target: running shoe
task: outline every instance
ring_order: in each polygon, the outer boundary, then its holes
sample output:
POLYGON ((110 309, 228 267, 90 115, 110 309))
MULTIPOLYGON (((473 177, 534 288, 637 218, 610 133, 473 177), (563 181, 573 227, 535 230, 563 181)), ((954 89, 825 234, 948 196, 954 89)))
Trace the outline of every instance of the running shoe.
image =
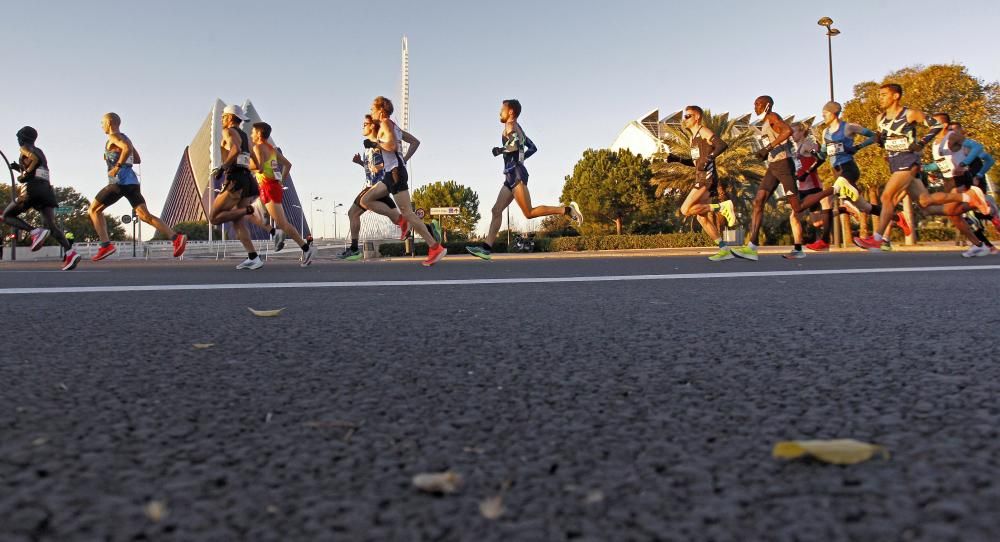
POLYGON ((901 230, 905 237, 911 235, 912 231, 911 227, 902 211, 898 211, 895 216, 894 224, 896 224, 901 230))
POLYGON ((991 255, 995 255, 1000 254, 1000 249, 993 245, 989 246, 990 253, 991 255))
POLYGON ((113 244, 108 244, 108 245, 100 247, 96 254, 92 257, 92 261, 96 262, 104 259, 110 256, 116 252, 116 246, 113 244))
POLYGON ((178 234, 173 241, 173 257, 180 257, 184 252, 186 248, 187 240, 187 236, 183 234, 178 234))
POLYGON ((722 247, 714 254, 707 259, 714 262, 729 260, 734 258, 733 252, 730 247, 726 246, 727 247, 722 247))
POLYGON ((400 219, 395 223, 400 229, 401 231, 399 239, 404 240, 408 237, 410 229, 410 225, 406 220, 404 216, 400 215, 400 219))
POLYGON ((428 230, 437 243, 442 243, 442 234, 440 226, 437 221, 432 221, 428 226, 428 230))
POLYGON ((839 177, 833 185, 834 191, 842 198, 857 202, 860 196, 858 190, 854 187, 843 177, 839 177))
POLYGON ((38 251, 42 247, 50 232, 48 229, 40 228, 35 228, 30 232, 31 240, 31 252, 38 251))
POLYGON ((845 212, 850 215, 857 221, 861 221, 861 212, 854 204, 845 199, 841 201, 842 205, 841 210, 842 213, 845 212))
POLYGON ((806 257, 805 251, 799 250, 794 249, 787 253, 783 255, 783 258, 788 259, 801 259, 806 257))
POLYGON ((965 258, 971 258, 989 256, 991 252, 990 248, 984 244, 978 246, 974 245, 960 255, 965 258))
POLYGON ((863 237, 864 238, 855 236, 853 239, 854 244, 860 248, 864 250, 875 251, 881 250, 882 245, 881 241, 876 241, 873 236, 863 237))
POLYGON ((820 239, 812 243, 805 245, 805 248, 811 251, 816 252, 826 252, 830 250, 830 246, 825 240, 820 239))
POLYGON ((758 261, 758 251, 750 246, 744 246, 738 247, 731 248, 732 254, 737 257, 743 259, 753 261, 758 261))
POLYGON ((893 248, 890 241, 887 239, 883 239, 879 248, 880 251, 885 252, 889 252, 893 251, 893 248))
POLYGON ((571 201, 569 205, 571 212, 571 218, 576 222, 577 228, 583 225, 584 219, 579 207, 579 206, 575 201, 571 201))
POLYGON ((971 186, 965 193, 967 196, 967 202, 982 214, 989 215, 991 211, 984 194, 980 188, 976 186, 971 186))
POLYGON ((486 260, 491 260, 491 252, 483 247, 481 246, 467 246, 466 248, 467 252, 481 259, 486 260))
POLYGON ((62 270, 65 271, 73 270, 78 264, 82 257, 74 250, 72 249, 65 254, 63 263, 62 270))
POLYGON ((286 235, 284 231, 280 229, 275 230, 274 238, 275 252, 279 252, 283 249, 285 245, 286 235))
POLYGON ((315 255, 317 251, 317 249, 314 245, 310 244, 307 250, 303 252, 300 261, 300 267, 308 267, 313 261, 315 255))
POLYGON ((356 250, 352 250, 349 246, 342 253, 337 254, 336 258, 347 261, 357 261, 362 259, 363 255, 362 251, 360 249, 356 250))
POLYGON ((428 257, 422 263, 423 266, 430 267, 442 259, 447 253, 447 249, 441 244, 439 243, 429 249, 428 257))
POLYGON ((735 213, 734 206, 731 200, 726 200, 719 204, 720 206, 718 212, 725 218, 727 222, 727 226, 731 228, 736 225, 736 217, 735 213))
POLYGON ((246 269, 251 270, 255 270, 263 267, 263 262, 259 256, 253 259, 248 258, 241 263, 235 268, 238 270, 242 270, 246 269))

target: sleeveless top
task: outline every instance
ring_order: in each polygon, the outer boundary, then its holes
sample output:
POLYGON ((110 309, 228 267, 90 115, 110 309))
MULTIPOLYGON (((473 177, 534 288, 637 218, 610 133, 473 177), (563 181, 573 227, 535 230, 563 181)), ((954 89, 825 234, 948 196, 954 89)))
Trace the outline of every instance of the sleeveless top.
POLYGON ((249 169, 251 161, 250 147, 249 142, 249 137, 241 128, 235 127, 240 137, 240 152, 237 156, 234 162, 230 165, 228 169, 249 169))
POLYGON ((932 154, 941 176, 945 178, 953 178, 957 166, 967 157, 967 149, 963 145, 959 151, 952 151, 949 147, 948 142, 951 131, 944 136, 940 142, 934 144, 932 148, 932 154))
POLYGON ((385 174, 384 165, 381 151, 373 148, 365 148, 362 157, 362 161, 365 172, 367 186, 373 186, 381 182, 385 174), (372 171, 373 167, 376 171, 372 171))
POLYGON ((834 166, 840 166, 854 160, 854 156, 848 152, 854 150, 854 136, 846 133, 847 123, 841 120, 836 131, 830 131, 829 127, 825 128, 823 133, 824 141, 824 149, 826 154, 834 166))
POLYGON ((914 154, 909 149, 910 145, 916 141, 916 123, 907 121, 906 117, 908 109, 904 107, 897 116, 891 119, 884 116, 880 117, 878 123, 878 128, 883 140, 885 149, 890 157, 906 154, 914 154))
MULTIPOLYGON (((795 164, 795 171, 797 173, 804 168, 809 168, 815 165, 816 159, 812 154, 804 154, 800 153, 801 145, 797 144, 793 141, 793 160, 795 164)), ((798 183, 799 190, 820 189, 822 186, 817 171, 812 171, 804 180, 798 183)), ((803 142, 810 140, 806 139, 803 142)))
MULTIPOLYGON (((139 180, 133 168, 134 162, 134 153, 130 153, 123 165, 121 165, 117 177, 108 177, 109 184, 130 185, 135 185, 139 184, 139 180)), ((110 148, 106 144, 104 155, 108 170, 109 171, 116 166, 121 158, 122 150, 116 147, 110 148)))
MULTIPOLYGON (((769 154, 767 160, 768 163, 784 160, 792 157, 790 139, 790 137, 781 144, 776 146, 769 154)), ((765 121, 760 130, 759 142, 762 148, 766 148, 773 141, 777 140, 777 132, 771 127, 770 123, 765 121)))
POLYGON ((283 179, 282 169, 280 163, 277 158, 277 152, 274 147, 267 143, 265 143, 269 153, 263 159, 263 164, 260 165, 260 169, 256 173, 259 182, 271 181, 281 183, 283 179))
MULTIPOLYGON (((397 144, 397 151, 392 152, 381 149, 382 160, 384 167, 383 171, 387 173, 401 166, 405 167, 405 164, 399 151, 403 142, 401 129, 393 121, 393 131, 397 144)), ((387 141, 379 140, 379 143, 387 143, 387 141)))
MULTIPOLYGON (((46 182, 50 182, 50 173, 47 164, 47 159, 42 151, 38 148, 31 145, 31 149, 38 159, 39 163, 32 176, 24 178, 24 182, 41 181, 46 182)), ((27 167, 27 157, 21 155, 19 158, 19 163, 23 172, 27 167)))

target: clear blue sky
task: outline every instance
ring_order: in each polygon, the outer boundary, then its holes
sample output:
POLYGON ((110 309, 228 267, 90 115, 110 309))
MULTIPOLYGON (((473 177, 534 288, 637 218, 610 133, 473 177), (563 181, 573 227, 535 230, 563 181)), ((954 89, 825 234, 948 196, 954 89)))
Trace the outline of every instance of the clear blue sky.
MULTIPOLYGON (((525 106, 521 123, 541 150, 528 163, 535 203, 556 202, 565 178, 584 149, 608 146, 625 124, 657 106, 666 113, 693 102, 717 111, 748 112, 756 95, 771 94, 781 114, 816 115, 827 98, 826 38, 815 20, 827 14, 844 33, 833 40, 837 98, 847 98, 855 82, 875 79, 906 65, 961 62, 976 76, 991 81, 1000 79, 1000 59, 992 30, 1000 27, 995 3, 973 0, 958 3, 841 1, 821 6, 812 2, 699 2, 627 1, 596 4, 565 1, 526 2, 381 2, 386 8, 376 15, 370 2, 243 2, 174 0, 169 2, 75 1, 56 0, 10 8, 0 41, 8 59, 4 85, 0 89, 0 149, 15 151, 14 132, 25 123, 37 127, 57 185, 72 185, 91 198, 106 183, 99 118, 108 110, 123 115, 123 129, 143 153, 144 192, 153 212, 159 213, 183 151, 217 97, 231 104, 250 98, 295 166, 292 174, 304 199, 312 192, 348 205, 362 183, 361 169, 349 160, 360 148, 360 122, 374 95, 399 96, 400 36, 410 37, 412 132, 424 142, 413 162, 415 185, 452 178, 478 191, 485 220, 501 183, 501 162, 490 155, 501 130, 497 117, 500 99, 517 96, 525 106)), ((129 210, 124 200, 110 211, 118 216, 129 210)), ((514 209, 515 227, 525 224, 514 209)))

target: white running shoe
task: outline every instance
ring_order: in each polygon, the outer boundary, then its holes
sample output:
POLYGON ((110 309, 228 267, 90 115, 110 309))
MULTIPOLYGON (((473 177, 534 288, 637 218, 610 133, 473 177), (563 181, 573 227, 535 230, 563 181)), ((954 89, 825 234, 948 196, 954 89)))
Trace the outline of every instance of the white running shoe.
POLYGON ((30 233, 32 241, 31 246, 31 251, 36 251, 40 249, 51 232, 47 229, 41 228, 34 228, 30 233))
POLYGON ((251 270, 255 270, 263 267, 263 262, 259 256, 253 259, 248 258, 241 263, 236 267, 237 270, 241 270, 246 269, 251 270))
POLYGON ((794 249, 787 253, 783 255, 783 258, 788 259, 801 259, 806 257, 805 251, 799 250, 794 250, 794 249))
POLYGON ((583 225, 584 219, 579 207, 579 206, 575 201, 571 201, 569 205, 571 209, 571 217, 576 223, 578 227, 583 225))
POLYGON ((275 247, 274 251, 279 252, 283 249, 285 245, 286 235, 284 231, 280 229, 276 229, 274 237, 274 241, 275 247))
POLYGON ((305 267, 309 266, 312 262, 317 251, 316 247, 310 244, 308 250, 304 251, 300 259, 300 266, 305 267))
POLYGON ((969 258, 989 256, 991 252, 990 248, 984 244, 979 246, 972 245, 969 249, 962 253, 962 257, 969 258))

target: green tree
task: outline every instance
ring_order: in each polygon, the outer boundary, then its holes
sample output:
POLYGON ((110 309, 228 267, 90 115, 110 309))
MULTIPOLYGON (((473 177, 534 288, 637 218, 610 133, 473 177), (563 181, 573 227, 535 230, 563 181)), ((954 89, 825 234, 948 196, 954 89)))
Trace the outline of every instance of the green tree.
MULTIPOLYGON (((457 207, 461 209, 460 214, 456 216, 450 216, 445 219, 445 226, 449 231, 456 232, 461 238, 469 238, 481 217, 479 210, 479 199, 477 193, 469 187, 458 183, 453 180, 443 182, 439 181, 419 187, 412 192, 412 201, 417 208, 422 208, 428 211, 433 207, 457 207)), ((431 217, 425 217, 427 221, 431 217)))
POLYGON ((572 175, 566 177, 561 199, 564 204, 572 200, 578 203, 584 216, 590 218, 584 222, 582 234, 621 233, 642 219, 654 205, 655 188, 651 181, 653 174, 649 160, 626 150, 616 151, 587 149, 574 167, 572 175))
MULTIPOLYGON (((98 237, 88 212, 90 203, 85 197, 71 187, 53 187, 60 206, 70 208, 69 214, 56 214, 57 224, 66 232, 71 232, 77 242, 86 241, 96 241, 98 237)), ((110 238, 114 241, 126 240, 126 232, 119 220, 105 215, 110 238)), ((20 216, 30 224, 42 226, 42 219, 36 210, 30 210, 20 216)), ((10 201, 10 189, 9 186, 0 190, 0 207, 6 208, 10 201)), ((54 239, 50 239, 46 244, 55 244, 54 239)), ((18 184, 19 189, 24 188, 18 184)))

